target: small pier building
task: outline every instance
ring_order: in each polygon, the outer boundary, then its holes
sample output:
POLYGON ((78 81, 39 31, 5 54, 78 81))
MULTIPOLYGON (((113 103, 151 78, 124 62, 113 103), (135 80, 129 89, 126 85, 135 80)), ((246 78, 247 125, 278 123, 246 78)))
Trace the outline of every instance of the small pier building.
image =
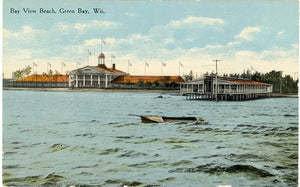
POLYGON ((272 84, 265 83, 253 81, 245 79, 233 78, 218 77, 218 78, 212 76, 208 76, 202 79, 191 81, 182 82, 180 85, 180 90, 181 94, 186 96, 186 99, 205 100, 228 100, 237 101, 255 99, 269 97, 272 92, 272 84))

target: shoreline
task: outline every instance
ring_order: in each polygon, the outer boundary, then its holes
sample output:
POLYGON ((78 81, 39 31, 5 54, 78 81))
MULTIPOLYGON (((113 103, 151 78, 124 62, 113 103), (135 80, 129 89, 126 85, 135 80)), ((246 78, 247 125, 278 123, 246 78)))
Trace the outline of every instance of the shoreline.
POLYGON ((271 98, 298 98, 298 95, 294 94, 285 94, 275 93, 271 93, 271 98))
MULTIPOLYGON (((142 92, 161 93, 180 93, 180 90, 163 90, 159 89, 155 90, 147 89, 117 89, 119 88, 113 89, 98 89, 80 88, 73 89, 69 88, 33 88, 15 87, 3 87, 2 90, 8 90, 27 91, 41 91, 60 92, 142 92)), ((271 93, 270 99, 271 98, 298 98, 298 95, 294 94, 285 94, 275 93, 271 93)))
POLYGON ((92 89, 86 88, 78 88, 74 89, 68 88, 32 88, 14 87, 3 87, 2 90, 7 90, 26 91, 40 91, 59 92, 143 92, 162 93, 180 93, 180 90, 163 90, 159 89, 155 90, 145 89, 104 89, 90 88, 92 89))

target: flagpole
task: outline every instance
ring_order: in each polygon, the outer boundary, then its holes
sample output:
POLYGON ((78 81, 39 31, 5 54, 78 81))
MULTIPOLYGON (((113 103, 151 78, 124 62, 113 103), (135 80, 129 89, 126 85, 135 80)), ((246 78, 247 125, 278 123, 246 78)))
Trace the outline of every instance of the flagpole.
POLYGON ((33 75, 34 73, 34 60, 33 62, 33 66, 32 71, 33 69, 33 75))
POLYGON ((162 74, 163 63, 161 59, 161 61, 161 76, 162 74))
POLYGON ((179 62, 179 77, 180 75, 180 66, 181 64, 179 60, 179 62))
POLYGON ((218 100, 217 96, 218 98, 218 81, 217 83, 218 79, 217 75, 218 77, 217 66, 217 62, 222 60, 216 60, 218 59, 214 60, 212 60, 216 62, 216 78, 215 76, 216 81, 214 82, 216 82, 215 95, 216 103, 218 100))
POLYGON ((88 51, 87 64, 88 66, 89 64, 89 59, 90 53, 88 49, 88 51))
POLYGON ((145 65, 144 72, 144 76, 146 73, 146 64, 147 62, 145 60, 145 65))
POLYGON ((61 62, 62 64, 61 70, 62 68, 61 73, 61 74, 65 74, 63 72, 63 67, 65 66, 66 68, 66 65, 63 61, 61 62))
POLYGON ((129 64, 130 64, 128 59, 128 75, 129 73, 129 64))
POLYGON ((102 38, 103 37, 100 38, 101 42, 100 40, 101 46, 101 54, 102 52, 102 40, 103 42, 102 38))

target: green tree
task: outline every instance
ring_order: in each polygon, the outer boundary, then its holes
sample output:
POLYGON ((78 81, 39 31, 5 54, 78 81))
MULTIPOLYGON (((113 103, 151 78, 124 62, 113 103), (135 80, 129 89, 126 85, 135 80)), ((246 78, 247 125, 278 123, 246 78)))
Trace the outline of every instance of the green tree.
POLYGON ((184 73, 183 78, 185 81, 190 81, 194 80, 194 77, 192 69, 189 73, 190 74, 185 75, 184 73))
POLYGON ((56 83, 56 87, 57 85, 57 81, 59 76, 61 76, 60 71, 59 73, 56 69, 55 72, 53 75, 53 79, 54 79, 56 83))
POLYGON ((138 85, 141 86, 145 85, 144 84, 144 79, 143 81, 142 79, 138 81, 138 85))
POLYGON ((160 84, 158 80, 157 79, 155 82, 154 80, 154 84, 157 88, 160 84))
POLYGON ((150 88, 152 84, 152 83, 149 79, 146 83, 147 87, 150 88))
POLYGON ((18 80, 28 76, 31 72, 31 67, 29 66, 25 67, 27 68, 16 70, 16 71, 12 73, 12 76, 14 80, 18 80))
POLYGON ((32 70, 33 69, 29 66, 28 66, 23 70, 24 72, 24 74, 26 77, 29 76, 32 70))

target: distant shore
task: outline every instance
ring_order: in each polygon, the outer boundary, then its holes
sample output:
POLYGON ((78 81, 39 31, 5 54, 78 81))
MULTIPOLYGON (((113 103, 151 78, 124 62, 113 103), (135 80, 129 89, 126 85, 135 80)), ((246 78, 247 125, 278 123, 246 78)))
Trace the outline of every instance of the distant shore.
POLYGON ((41 91, 60 92, 144 92, 163 93, 180 93, 180 90, 174 90, 150 89, 110 89, 105 89, 89 88, 91 89, 85 88, 77 88, 73 89, 69 88, 31 88, 13 87, 3 87, 3 90, 10 90, 29 91, 41 91))

